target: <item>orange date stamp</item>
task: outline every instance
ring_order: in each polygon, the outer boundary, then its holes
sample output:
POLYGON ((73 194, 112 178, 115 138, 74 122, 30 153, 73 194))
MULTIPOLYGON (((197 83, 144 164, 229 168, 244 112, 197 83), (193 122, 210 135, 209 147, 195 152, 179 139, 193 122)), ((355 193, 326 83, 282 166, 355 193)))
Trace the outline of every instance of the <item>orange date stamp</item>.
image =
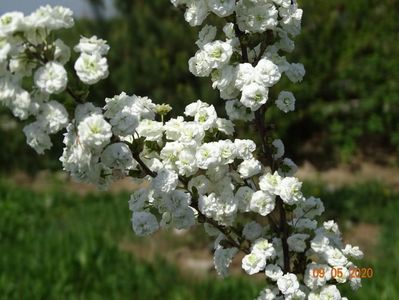
POLYGON ((361 279, 372 278, 374 275, 374 269, 370 267, 364 268, 351 268, 347 269, 342 267, 335 267, 328 270, 325 269, 327 268, 316 268, 312 269, 311 274, 313 277, 317 277, 321 278, 325 277, 329 275, 333 278, 341 278, 346 277, 349 279, 359 278, 361 279))

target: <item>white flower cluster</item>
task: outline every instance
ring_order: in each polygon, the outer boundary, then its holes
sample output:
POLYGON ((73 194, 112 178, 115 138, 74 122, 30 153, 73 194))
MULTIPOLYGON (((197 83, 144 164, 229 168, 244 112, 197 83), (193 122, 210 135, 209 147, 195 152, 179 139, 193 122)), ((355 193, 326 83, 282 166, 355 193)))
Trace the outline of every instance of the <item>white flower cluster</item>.
MULTIPOLYGON (((28 144, 41 154, 52 146, 49 134, 54 134, 68 126, 69 120, 68 113, 63 104, 53 100, 54 96, 67 90, 68 78, 65 66, 70 61, 71 49, 60 39, 53 40, 51 33, 60 29, 70 28, 74 25, 73 14, 71 10, 60 6, 53 7, 46 5, 27 16, 19 12, 6 13, 0 17, 0 103, 8 107, 16 117, 25 120, 32 116, 37 120, 24 127, 24 131, 28 144), (25 82, 33 82, 33 86, 27 86, 25 82)), ((81 57, 76 61, 75 66, 79 77, 85 84, 94 83, 108 75, 108 68, 106 58, 101 57, 108 52, 109 47, 104 40, 98 39, 95 36, 89 39, 83 37, 75 50, 81 52, 81 57)))
POLYGON ((74 67, 78 76, 83 83, 90 85, 92 85, 105 78, 109 76, 107 60, 104 56, 108 53, 110 48, 107 44, 105 40, 99 39, 95 36, 93 36, 90 38, 82 37, 79 42, 79 44, 74 47, 75 51, 80 53, 79 57, 76 61, 74 67))
POLYGON ((51 99, 53 95, 63 92, 67 85, 67 73, 64 67, 70 56, 70 49, 59 39, 47 44, 47 40, 50 33, 59 29, 72 27, 74 23, 71 10, 60 6, 53 7, 45 6, 26 16, 18 12, 6 13, 0 17, 0 103, 8 107, 16 117, 24 120, 31 116, 35 117, 36 121, 27 125, 24 129, 28 144, 35 149, 38 153, 42 153, 52 145, 49 134, 53 134, 66 127, 68 123, 68 114, 63 105, 56 101, 51 99), (32 78, 33 86, 27 87, 23 84, 27 78, 32 78))
MULTIPOLYGON (((200 49, 189 62, 189 69, 195 76, 211 76, 213 88, 217 88, 225 102, 228 119, 219 117, 214 106, 200 100, 185 106, 184 116, 166 119, 171 106, 154 104, 150 98, 122 93, 112 98, 106 98, 103 108, 79 98, 69 87, 65 65, 70 60, 70 48, 58 39, 53 42, 48 36, 51 31, 73 26, 72 12, 66 8, 45 6, 26 17, 16 12, 3 15, 0 19, 0 101, 22 120, 32 116, 36 120, 24 128, 28 144, 41 153, 52 146, 49 135, 66 128, 63 153, 60 159, 64 168, 74 179, 104 187, 113 181, 128 176, 145 181, 141 188, 131 194, 128 207, 132 212, 132 227, 137 235, 149 235, 162 228, 187 229, 197 224, 203 224, 205 230, 214 240, 214 262, 217 274, 227 276, 229 267, 237 253, 243 251, 242 268, 249 275, 263 273, 269 286, 261 292, 258 299, 343 299, 336 285, 348 282, 354 290, 361 285, 359 279, 350 277, 350 269, 356 267, 351 259, 360 259, 363 255, 358 247, 343 244, 337 224, 330 220, 320 225, 316 219, 325 211, 321 200, 313 197, 306 198, 302 192, 302 184, 294 175, 298 167, 286 156, 283 141, 266 136, 262 112, 267 106, 270 88, 276 85, 283 73, 294 83, 301 81, 305 73, 302 64, 290 64, 281 53, 293 51, 294 44, 291 38, 299 34, 302 12, 292 0, 172 0, 173 5, 186 5, 185 19, 193 26, 201 25, 210 12, 228 21, 222 29, 226 40, 215 40, 219 28, 206 24, 199 33, 197 44, 200 49), (259 148, 253 140, 238 138, 235 129, 236 120, 256 122, 262 144, 259 148), (75 109, 68 114, 63 104, 49 99, 66 90, 76 101, 75 109), (33 77, 34 87, 22 88, 25 77, 33 77)), ((105 56, 110 49, 105 41, 94 36, 90 38, 82 37, 74 50, 81 54, 73 66, 83 84, 91 85, 108 76, 108 65, 105 56)), ((295 98, 291 92, 281 91, 274 104, 285 113, 295 110, 295 98)))
MULTIPOLYGON (((300 33, 301 27, 302 10, 297 5, 289 0, 243 0, 237 1, 231 0, 203 0, 199 1, 185 0, 176 1, 172 0, 173 5, 183 5, 187 7, 185 18, 193 26, 201 25, 210 12, 220 17, 233 17, 237 23, 227 23, 223 29, 226 40, 216 40, 217 30, 216 26, 205 25, 200 32, 197 44, 200 48, 195 55, 189 62, 189 69, 195 76, 204 77, 211 76, 213 82, 212 86, 220 91, 221 98, 227 100, 226 110, 231 120, 247 120, 252 118, 250 112, 246 112, 245 108, 255 112, 269 100, 269 89, 279 81, 283 73, 294 83, 302 81, 305 71, 303 65, 295 63, 290 64, 280 52, 292 52, 295 43, 290 39, 300 33), (267 33, 272 41, 266 41, 262 38, 255 47, 251 48, 239 42, 238 32, 243 35, 248 36, 255 33, 267 33), (247 62, 240 62, 237 57, 247 57, 247 62), (238 101, 242 104, 243 108, 237 105, 238 101)), ((277 107, 286 113, 295 109, 295 96, 290 92, 283 91, 276 101, 277 107)))

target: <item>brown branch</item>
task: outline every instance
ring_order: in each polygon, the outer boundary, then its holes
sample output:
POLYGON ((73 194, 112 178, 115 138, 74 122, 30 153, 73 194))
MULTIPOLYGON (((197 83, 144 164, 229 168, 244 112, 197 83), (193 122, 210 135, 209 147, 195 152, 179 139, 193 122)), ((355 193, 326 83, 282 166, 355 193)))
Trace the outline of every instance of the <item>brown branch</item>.
POLYGON ((278 209, 280 216, 280 227, 282 235, 281 239, 282 241, 283 254, 284 264, 284 272, 286 273, 290 272, 290 258, 288 242, 287 241, 289 233, 289 230, 286 217, 286 212, 285 212, 282 199, 278 196, 276 199, 277 210, 278 209))
POLYGON ((154 178, 155 177, 158 175, 154 172, 143 162, 138 153, 134 153, 133 151, 133 158, 138 162, 141 167, 145 172, 145 173, 154 178))
POLYGON ((244 63, 249 61, 248 59, 248 55, 247 48, 243 40, 245 37, 245 33, 240 30, 237 21, 237 17, 235 13, 234 16, 234 28, 235 34, 239 40, 241 50, 242 54, 242 62, 244 63))
MULTIPOLYGON (((279 226, 277 227, 270 215, 268 218, 270 224, 275 231, 281 234, 282 246, 283 250, 284 270, 286 272, 290 272, 290 254, 287 240, 289 233, 289 228, 287 222, 286 213, 281 198, 277 197, 276 200, 276 209, 279 215, 279 226)), ((265 105, 255 112, 255 128, 259 135, 262 147, 262 152, 266 163, 268 159, 273 173, 276 169, 273 156, 272 146, 269 144, 268 137, 270 131, 265 124, 265 115, 268 107, 265 105)), ((249 63, 247 49, 243 40, 245 35, 239 28, 237 23, 236 16, 234 16, 234 27, 235 33, 239 40, 242 53, 242 63, 249 63)), ((271 34, 267 33, 266 39, 263 44, 262 51, 256 61, 260 60, 260 59, 267 47, 268 40, 271 34)))

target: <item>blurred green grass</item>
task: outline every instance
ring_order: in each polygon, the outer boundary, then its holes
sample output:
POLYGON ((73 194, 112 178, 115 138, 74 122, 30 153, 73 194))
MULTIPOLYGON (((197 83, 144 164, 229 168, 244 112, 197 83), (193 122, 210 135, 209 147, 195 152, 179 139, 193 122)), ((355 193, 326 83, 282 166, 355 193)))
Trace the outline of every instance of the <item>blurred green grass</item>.
MULTIPOLYGON (((212 275, 200 280, 181 274, 176 267, 159 258, 151 262, 143 262, 118 247, 119 242, 127 240, 132 243, 143 243, 141 239, 135 238, 130 228, 130 216, 127 206, 128 195, 95 194, 79 197, 69 193, 60 193, 53 189, 39 193, 18 187, 5 180, 0 180, 0 299, 200 299, 253 299, 262 287, 259 281, 254 282, 245 277, 232 277, 226 280, 219 280, 212 275)), ((379 244, 374 256, 363 261, 361 266, 374 268, 375 277, 363 281, 363 288, 356 292, 345 289, 342 293, 352 299, 399 299, 399 292, 396 285, 399 280, 398 268, 399 260, 399 239, 397 214, 399 207, 399 194, 378 184, 366 184, 329 191, 319 184, 306 184, 305 190, 322 197, 325 201, 328 213, 327 218, 336 218, 345 224, 349 222, 365 222, 380 225, 381 233, 379 244)))

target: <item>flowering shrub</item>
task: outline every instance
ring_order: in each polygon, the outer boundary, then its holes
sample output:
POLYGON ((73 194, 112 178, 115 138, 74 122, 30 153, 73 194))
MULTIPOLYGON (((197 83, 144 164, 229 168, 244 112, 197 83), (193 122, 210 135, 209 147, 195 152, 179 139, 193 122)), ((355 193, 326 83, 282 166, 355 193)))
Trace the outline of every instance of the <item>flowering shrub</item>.
POLYGON ((295 97, 290 91, 281 91, 277 99, 269 99, 268 92, 284 75, 294 83, 300 82, 305 74, 304 65, 288 62, 283 54, 294 50, 293 38, 300 33, 302 10, 291 0, 171 0, 172 4, 185 10, 184 18, 192 26, 201 26, 211 13, 225 20, 223 28, 207 24, 200 30, 197 45, 199 49, 188 63, 190 71, 197 77, 211 77, 213 88, 219 90, 228 118, 219 117, 214 107, 200 100, 187 105, 183 116, 167 119, 171 107, 167 104, 154 104, 150 98, 122 93, 112 98, 106 98, 104 108, 96 107, 89 100, 89 88, 76 87, 75 81, 81 86, 93 85, 108 76, 107 54, 110 48, 105 41, 94 36, 89 38, 82 37, 73 50, 80 55, 73 65, 74 72, 68 72, 72 49, 55 36, 57 29, 73 27, 74 23, 72 11, 66 8, 45 6, 27 16, 17 12, 4 14, 0 19, 0 101, 22 120, 30 118, 35 120, 24 128, 28 144, 40 154, 52 146, 50 135, 65 129, 63 154, 60 159, 65 170, 78 181, 92 183, 104 188, 112 182, 128 176, 148 183, 132 194, 128 204, 132 214, 132 227, 137 235, 149 235, 163 228, 187 229, 200 224, 214 240, 214 265, 219 276, 227 276, 230 263, 236 254, 243 251, 242 268, 249 275, 264 273, 267 284, 257 299, 343 299, 336 285, 349 283, 354 290, 361 286, 360 279, 349 274, 357 267, 350 259, 360 259, 363 255, 358 247, 343 244, 340 231, 334 220, 319 224, 317 219, 324 211, 322 200, 312 197, 306 198, 301 191, 302 184, 294 175, 298 166, 285 155, 283 142, 274 136, 273 125, 265 121, 265 111, 276 108, 287 113, 295 110, 295 97), (234 121, 243 121, 259 134, 260 146, 251 140, 237 137, 234 121), (68 93, 75 103, 71 106, 54 100, 56 94, 68 93))

